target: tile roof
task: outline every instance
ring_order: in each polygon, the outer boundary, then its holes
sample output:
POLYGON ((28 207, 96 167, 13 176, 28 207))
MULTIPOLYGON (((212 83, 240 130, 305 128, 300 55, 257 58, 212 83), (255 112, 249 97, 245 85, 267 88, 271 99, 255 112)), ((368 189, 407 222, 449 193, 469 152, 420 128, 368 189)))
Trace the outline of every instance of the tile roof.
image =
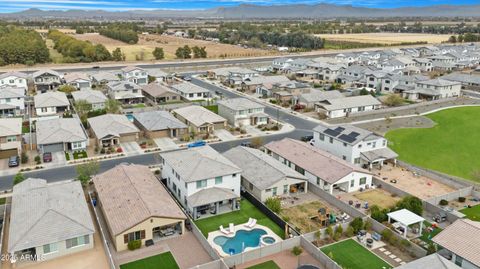
POLYGON ((443 269, 461 269, 461 268, 450 261, 446 259, 440 255, 436 253, 432 254, 424 257, 399 266, 400 267, 395 267, 395 269, 422 269, 426 268, 443 269))
POLYGON ((48 92, 35 95, 34 98, 35 107, 37 108, 46 107, 50 107, 69 106, 70 104, 65 93, 56 91, 50 91, 52 92, 48 92))
POLYGON ((185 93, 187 94, 192 93, 202 93, 209 92, 209 90, 191 83, 187 82, 183 82, 181 83, 172 85, 171 88, 175 91, 185 93))
POLYGON ((25 95, 26 89, 24 88, 11 87, 7 86, 8 87, 0 87, 0 99, 11 98, 21 98, 25 97, 25 95))
POLYGON ((143 86, 142 87, 142 91, 149 94, 151 96, 155 97, 159 97, 163 96, 168 93, 169 94, 179 95, 164 84, 152 83, 151 83, 143 86))
POLYGON ((339 98, 327 99, 317 104, 319 105, 327 110, 327 111, 340 110, 348 108, 352 108, 362 106, 381 105, 381 102, 376 98, 370 95, 363 95, 359 96, 356 96, 339 98))
POLYGON ((47 184, 46 180, 40 179, 30 178, 13 187, 13 191, 9 231, 8 252, 11 253, 29 248, 42 246, 46 244, 65 241, 66 239, 93 234, 95 230, 87 204, 83 190, 79 181, 67 181, 50 184, 47 184))
POLYGON ((74 100, 76 101, 80 100, 84 100, 90 104, 93 104, 102 103, 106 102, 108 98, 100 91, 98 90, 84 89, 86 90, 75 91, 71 93, 74 100))
POLYGON ((84 141, 88 139, 80 121, 76 118, 57 118, 53 119, 39 120, 36 123, 36 132, 37 144, 42 145, 46 144, 74 142, 84 141))
POLYGON ((131 122, 128 119, 125 115, 111 114, 106 114, 100 116, 89 118, 88 122, 92 131, 94 132, 96 137, 100 139, 104 138, 108 136, 113 136, 118 137, 124 134, 138 133, 139 129, 131 122))
POLYGON ((115 236, 152 217, 180 219, 186 219, 184 213, 147 166, 131 164, 120 164, 109 170, 93 177, 94 186, 100 200, 105 217, 112 234, 115 236))
POLYGON ((136 121, 137 121, 147 130, 152 131, 156 131, 170 129, 184 128, 188 128, 187 126, 172 115, 167 111, 151 111, 147 112, 135 113, 133 115, 136 121))
POLYGON ((217 187, 212 187, 210 188, 206 188, 196 192, 193 194, 187 197, 187 202, 190 207, 195 207, 214 203, 215 202, 228 200, 229 199, 238 198, 240 197, 230 189, 223 188, 217 187))
POLYGON ((217 102, 217 104, 222 105, 231 109, 236 110, 244 110, 251 109, 264 108, 265 106, 256 102, 250 100, 246 98, 238 97, 240 98, 234 98, 221 100, 217 102))
POLYGON ((53 70, 47 69, 43 70, 39 70, 37 71, 32 74, 32 78, 37 78, 35 77, 41 76, 45 74, 48 74, 59 77, 61 78, 62 76, 61 74, 53 70))
POLYGON ((0 137, 7 136, 21 135, 22 133, 22 118, 0 118, 0 137))
POLYGON ((25 73, 13 71, 14 72, 7 72, 0 75, 0 79, 8 78, 9 77, 16 77, 26 79, 28 79, 29 75, 25 73))
POLYGON ((184 107, 171 111, 174 115, 178 114, 179 115, 196 126, 201 126, 207 124, 211 124, 221 122, 225 122, 226 119, 203 107, 195 105, 184 107))
POLYGON ((339 137, 342 135, 350 136, 352 133, 356 133, 355 139, 350 142, 345 141, 343 141, 348 143, 349 144, 353 144, 353 145, 359 142, 364 141, 377 139, 380 137, 379 136, 372 132, 365 129, 360 128, 350 124, 328 126, 321 124, 316 127, 312 130, 315 132, 323 133, 330 137, 334 137, 331 135, 324 132, 328 129, 332 129, 339 133, 335 137, 339 137))

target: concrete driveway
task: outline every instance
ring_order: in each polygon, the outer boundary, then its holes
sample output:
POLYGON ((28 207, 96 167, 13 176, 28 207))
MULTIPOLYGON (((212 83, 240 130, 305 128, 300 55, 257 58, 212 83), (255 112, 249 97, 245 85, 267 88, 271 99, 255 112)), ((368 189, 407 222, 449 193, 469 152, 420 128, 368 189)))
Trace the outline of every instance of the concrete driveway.
POLYGON ((155 143, 162 151, 167 150, 172 150, 180 148, 178 146, 171 138, 166 137, 164 138, 155 138, 153 139, 155 143))
MULTIPOLYGON (((47 163, 43 163, 44 166, 47 167, 57 167, 64 166, 67 162, 65 155, 65 152, 61 151, 59 152, 52 152, 52 161, 47 163)), ((42 163, 43 161, 43 154, 39 154, 39 155, 42 159, 42 163)), ((70 154, 70 159, 73 160, 73 154, 70 154)))
POLYGON ((264 135, 264 132, 263 131, 259 129, 254 126, 247 125, 249 126, 245 126, 245 128, 248 134, 249 134, 253 136, 259 136, 264 135))
POLYGON ((124 152, 126 156, 137 155, 143 153, 143 151, 140 146, 137 142, 133 141, 134 142, 121 142, 120 145, 124 152))
POLYGON ((234 140, 237 138, 228 131, 224 129, 219 129, 221 130, 215 130, 214 133, 220 140, 225 141, 229 141, 234 140))

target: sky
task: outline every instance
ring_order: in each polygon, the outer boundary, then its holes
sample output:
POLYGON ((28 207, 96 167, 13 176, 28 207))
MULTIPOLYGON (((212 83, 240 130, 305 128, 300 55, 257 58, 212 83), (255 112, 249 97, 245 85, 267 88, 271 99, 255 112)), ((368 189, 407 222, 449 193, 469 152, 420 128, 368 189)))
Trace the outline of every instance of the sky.
POLYGON ((480 0, 378 0, 220 0, 216 1, 206 0, 195 1, 189 0, 91 0, 42 0, 38 1, 24 0, 0 0, 0 12, 14 12, 32 8, 47 10, 86 9, 84 10, 95 9, 100 9, 112 11, 121 11, 133 9, 199 9, 212 8, 220 6, 234 6, 242 4, 274 5, 300 3, 308 4, 327 3, 368 7, 390 8, 408 6, 422 6, 442 4, 467 5, 468 4, 480 4, 480 0))

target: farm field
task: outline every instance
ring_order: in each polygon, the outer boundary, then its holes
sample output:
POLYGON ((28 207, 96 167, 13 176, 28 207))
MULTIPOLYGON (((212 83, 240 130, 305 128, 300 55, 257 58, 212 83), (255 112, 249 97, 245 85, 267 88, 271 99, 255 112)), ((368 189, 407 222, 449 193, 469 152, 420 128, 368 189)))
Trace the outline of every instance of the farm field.
POLYGON ((399 154, 399 158, 404 161, 423 167, 471 180, 476 182, 480 182, 479 172, 480 160, 477 155, 480 144, 480 123, 477 118, 480 112, 480 107, 463 107, 461 108, 452 108, 434 113, 427 116, 436 123, 435 127, 422 129, 401 129, 390 131, 385 135, 390 142, 390 147, 399 154))
POLYGON ((206 47, 208 58, 220 58, 221 56, 226 54, 228 58, 262 56, 275 55, 276 51, 271 51, 256 49, 247 49, 237 46, 201 40, 197 40, 177 37, 151 34, 152 35, 139 35, 139 43, 132 45, 94 33, 89 33, 85 34, 78 34, 74 35, 75 38, 92 42, 94 44, 102 44, 110 51, 120 47, 125 54, 127 61, 144 60, 154 60, 152 53, 155 47, 163 48, 165 53, 165 59, 174 59, 177 48, 187 45, 191 47, 195 46, 206 47))
POLYGON ((403 42, 417 42, 440 43, 449 40, 450 35, 421 34, 409 33, 362 33, 360 34, 322 34, 316 35, 322 38, 329 40, 340 41, 352 42, 367 43, 374 43, 391 45, 400 44, 403 42))

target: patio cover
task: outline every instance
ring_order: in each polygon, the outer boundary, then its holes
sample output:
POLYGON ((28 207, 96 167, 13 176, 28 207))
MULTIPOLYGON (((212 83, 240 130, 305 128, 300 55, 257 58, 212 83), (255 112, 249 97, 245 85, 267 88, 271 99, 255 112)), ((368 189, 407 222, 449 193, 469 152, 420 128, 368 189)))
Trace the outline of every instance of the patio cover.
POLYGON ((370 151, 362 152, 361 154, 364 158, 366 160, 371 163, 374 162, 382 160, 387 160, 394 159, 398 157, 398 154, 389 148, 379 148, 381 149, 377 149, 370 151))
POLYGON ((397 211, 393 212, 387 214, 388 217, 397 221, 404 225, 408 226, 417 223, 422 222, 426 219, 406 209, 402 209, 397 211))
POLYGON ((232 190, 224 188, 213 187, 201 190, 188 197, 187 198, 188 205, 192 207, 196 207, 209 204, 234 198, 238 198, 239 196, 235 194, 232 190))

